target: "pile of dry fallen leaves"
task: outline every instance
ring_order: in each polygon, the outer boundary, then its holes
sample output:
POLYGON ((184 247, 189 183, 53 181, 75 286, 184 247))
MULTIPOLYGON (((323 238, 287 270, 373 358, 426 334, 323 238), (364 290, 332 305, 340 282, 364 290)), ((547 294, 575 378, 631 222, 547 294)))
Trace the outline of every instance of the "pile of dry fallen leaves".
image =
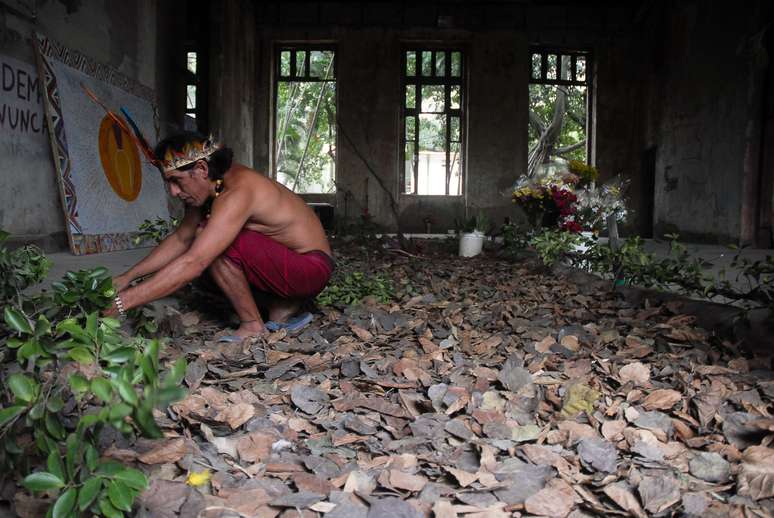
POLYGON ((595 282, 577 282, 518 264, 487 258, 462 259, 428 251, 421 259, 354 247, 337 250, 341 268, 383 272, 395 278, 399 300, 389 305, 366 304, 317 313, 314 323, 295 337, 282 331, 242 345, 215 343, 215 325, 198 312, 174 313, 168 356, 186 355, 190 365, 185 380, 191 394, 158 418, 167 439, 129 443, 121 436, 105 437, 105 454, 141 467, 152 483, 141 499, 139 516, 215 516, 438 517, 645 515, 770 516, 774 510, 774 420, 771 416, 774 384, 770 358, 747 358, 737 349, 693 325, 694 318, 681 314, 679 302, 655 307, 632 307, 595 282))

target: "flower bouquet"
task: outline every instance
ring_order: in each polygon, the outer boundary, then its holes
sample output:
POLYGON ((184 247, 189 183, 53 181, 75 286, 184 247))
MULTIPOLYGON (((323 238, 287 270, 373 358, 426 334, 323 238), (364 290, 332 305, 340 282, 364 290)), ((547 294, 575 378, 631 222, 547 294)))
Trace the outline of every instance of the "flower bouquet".
POLYGON ((576 197, 573 186, 578 183, 579 177, 571 173, 560 174, 552 171, 542 170, 533 177, 522 176, 515 183, 512 195, 513 202, 521 207, 525 212, 533 227, 560 228, 578 233, 581 229, 574 218, 576 197))
POLYGON ((591 182, 587 187, 576 191, 577 198, 575 207, 576 211, 575 218, 579 225, 585 230, 589 230, 598 233, 606 227, 609 216, 613 216, 617 222, 624 222, 628 213, 625 203, 624 195, 628 187, 629 181, 617 176, 598 187, 595 182, 591 182))

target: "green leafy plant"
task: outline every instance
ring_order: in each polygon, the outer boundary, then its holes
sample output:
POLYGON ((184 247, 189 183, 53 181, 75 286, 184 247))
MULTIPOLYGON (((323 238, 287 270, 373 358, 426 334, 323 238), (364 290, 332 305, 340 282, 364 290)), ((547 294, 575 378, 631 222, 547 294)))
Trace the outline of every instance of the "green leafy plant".
POLYGON ((490 227, 490 223, 488 218, 484 213, 479 212, 479 213, 467 220, 463 228, 463 232, 470 233, 476 232, 485 233, 489 231, 490 227))
POLYGON ((316 303, 322 306, 344 306, 359 302, 366 297, 374 297, 381 303, 387 303, 394 299, 394 287, 392 281, 380 274, 367 275, 361 272, 353 272, 342 277, 336 278, 317 296, 316 303))
POLYGON ((746 310, 757 308, 768 308, 774 317, 774 255, 755 261, 742 257, 742 249, 731 247, 738 250, 730 265, 737 273, 734 279, 729 279, 725 269, 717 277, 706 272, 707 263, 702 259, 691 254, 685 245, 680 243, 678 235, 666 235, 670 240, 670 247, 667 256, 659 258, 655 254, 645 251, 643 240, 637 236, 624 240, 616 250, 596 239, 559 231, 546 231, 534 237, 530 242, 546 265, 551 266, 563 258, 572 265, 613 279, 615 285, 623 283, 660 289, 676 290, 687 295, 733 302, 746 310), (585 250, 577 251, 580 244, 585 250))
POLYGON ((9 236, 8 232, 0 231, 0 300, 18 300, 23 290, 42 281, 46 276, 50 268, 51 263, 39 248, 33 245, 28 245, 12 250, 7 249, 4 245, 9 236))
POLYGON ((556 229, 545 230, 531 238, 529 243, 536 251, 546 266, 552 266, 569 253, 575 245, 579 244, 581 239, 578 234, 556 229))
MULTIPOLYGON (((148 485, 143 473, 110 460, 100 459, 96 440, 103 428, 112 427, 124 434, 159 438, 162 434, 153 417, 153 411, 183 397, 185 391, 179 386, 187 368, 184 360, 179 360, 164 374, 159 361, 159 341, 124 335, 117 320, 98 316, 99 312, 110 305, 113 294, 112 283, 104 268, 68 273, 62 281, 55 284, 53 294, 3 298, 3 317, 0 327, 0 376, 6 381, 4 390, 0 391, 0 468, 16 474, 28 490, 56 497, 48 515, 55 516, 98 515, 112 517, 130 513, 136 496, 148 485)), ((15 275, 15 270, 8 270, 3 275, 15 275)))
POLYGON ((171 233, 179 225, 179 220, 173 217, 169 221, 159 217, 154 220, 146 219, 139 225, 137 234, 133 237, 133 243, 137 245, 144 241, 149 240, 159 243, 171 233))

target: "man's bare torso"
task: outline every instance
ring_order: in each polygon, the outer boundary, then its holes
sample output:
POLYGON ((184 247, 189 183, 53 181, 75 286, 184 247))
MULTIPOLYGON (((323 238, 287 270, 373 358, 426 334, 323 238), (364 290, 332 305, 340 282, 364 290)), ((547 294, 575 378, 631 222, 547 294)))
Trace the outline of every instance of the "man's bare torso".
POLYGON ((320 250, 331 256, 331 250, 320 221, 312 209, 304 202, 302 198, 279 183, 255 171, 235 163, 224 176, 224 192, 214 200, 212 207, 212 218, 216 219, 219 206, 227 203, 231 194, 237 191, 247 191, 251 193, 249 213, 244 228, 262 233, 298 253, 304 253, 314 250, 320 250))

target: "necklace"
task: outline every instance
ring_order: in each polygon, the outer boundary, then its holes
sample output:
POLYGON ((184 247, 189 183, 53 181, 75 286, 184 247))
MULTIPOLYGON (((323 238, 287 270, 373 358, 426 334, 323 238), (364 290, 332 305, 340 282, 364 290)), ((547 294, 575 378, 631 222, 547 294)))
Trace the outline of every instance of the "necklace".
POLYGON ((217 179, 215 182, 214 197, 208 200, 205 205, 204 209, 205 213, 205 218, 209 218, 211 214, 211 210, 214 199, 218 197, 224 190, 224 184, 223 179, 217 179))

